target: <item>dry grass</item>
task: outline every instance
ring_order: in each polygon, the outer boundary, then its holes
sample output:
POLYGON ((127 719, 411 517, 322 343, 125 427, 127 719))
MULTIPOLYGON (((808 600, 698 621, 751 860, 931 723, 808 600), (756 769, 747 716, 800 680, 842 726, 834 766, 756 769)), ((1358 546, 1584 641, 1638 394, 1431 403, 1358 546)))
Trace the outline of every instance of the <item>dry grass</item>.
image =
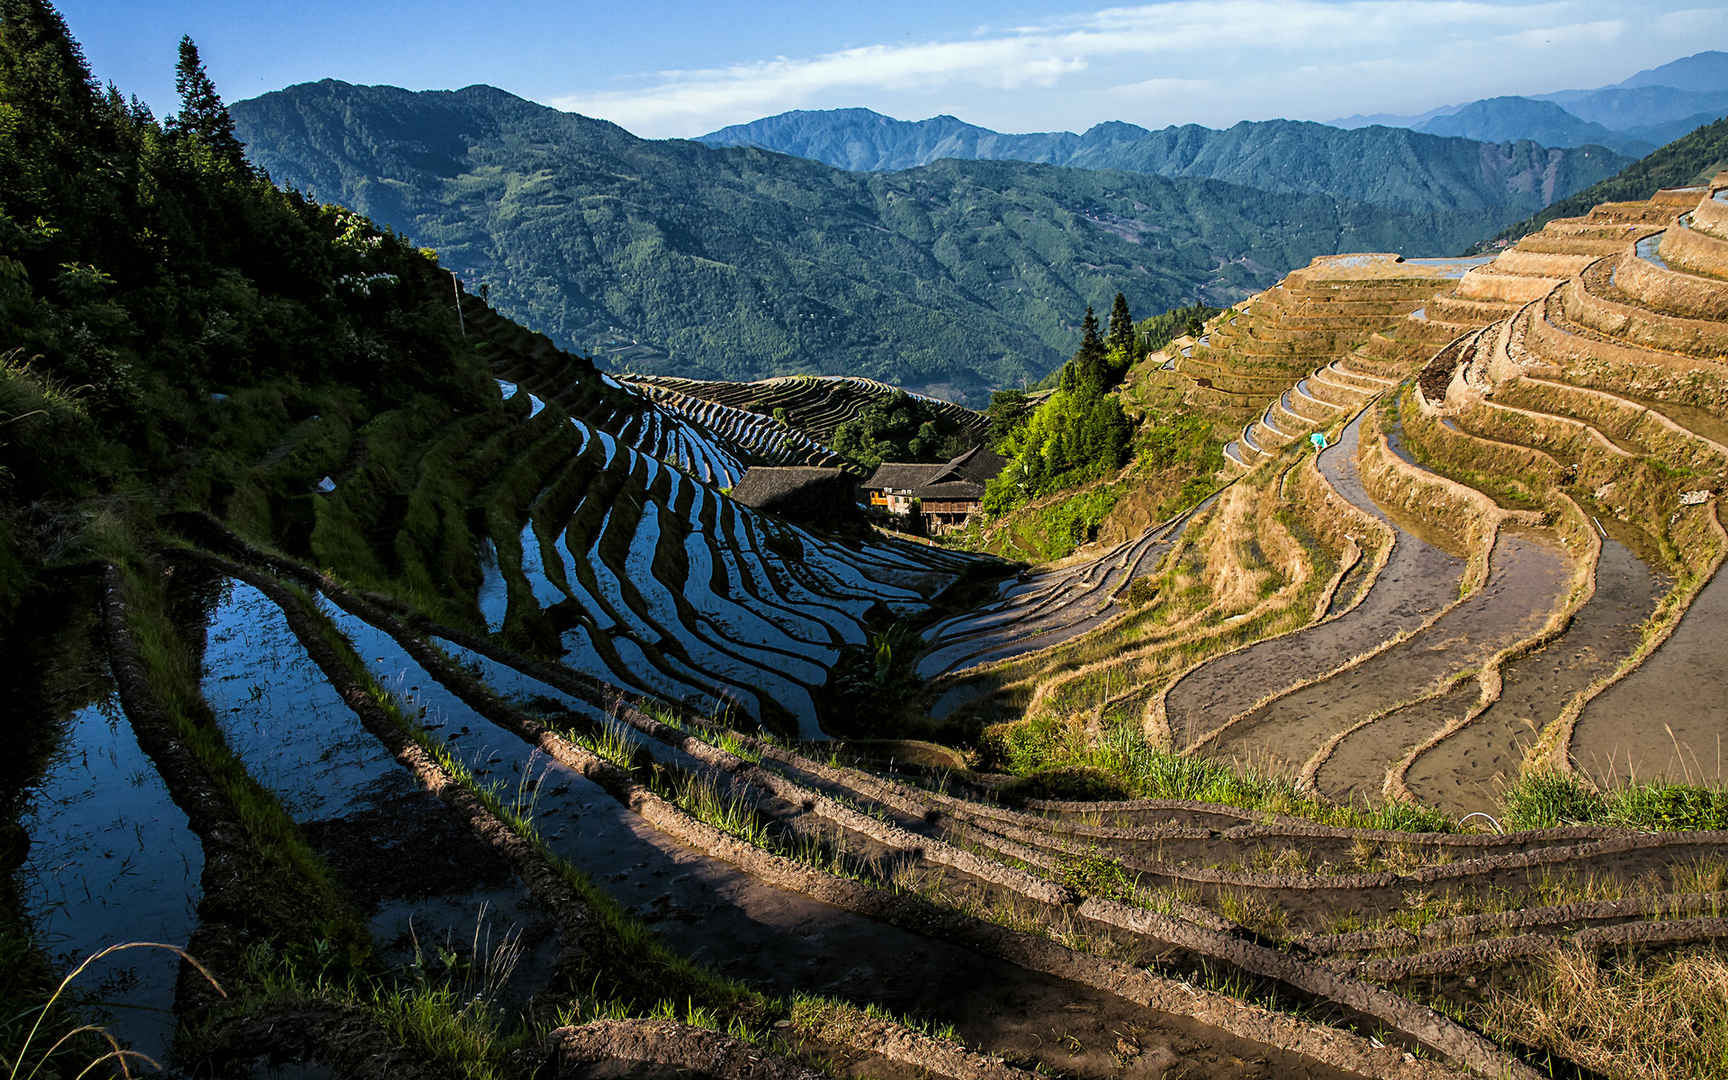
POLYGON ((1610 1077, 1658 1080, 1728 1076, 1728 958, 1717 950, 1693 949, 1669 958, 1605 963, 1579 950, 1562 950, 1542 962, 1518 991, 1499 993, 1488 1005, 1487 1024, 1493 1031, 1537 1045, 1610 1077))

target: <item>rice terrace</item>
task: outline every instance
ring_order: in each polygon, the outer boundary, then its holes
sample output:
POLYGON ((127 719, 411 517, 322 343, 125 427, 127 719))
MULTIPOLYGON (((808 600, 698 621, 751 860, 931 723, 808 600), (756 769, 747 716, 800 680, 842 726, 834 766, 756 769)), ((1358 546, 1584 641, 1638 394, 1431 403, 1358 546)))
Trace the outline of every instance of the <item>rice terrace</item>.
POLYGON ((652 139, 496 90, 412 91, 323 80, 225 107, 191 37, 182 39, 171 115, 99 83, 64 19, 45 0, 0 0, 0 636, 9 670, 0 1060, 9 1077, 927 1078, 1728 1078, 1728 572, 1728 55, 1705 52, 1597 91, 1496 99, 1590 127, 1590 143, 1462 130, 1514 109, 1230 128, 1236 150, 1172 157, 1212 128, 1003 135, 943 117, 910 125, 858 109, 786 114, 693 141, 652 139), (1327 159, 1395 173, 1422 195, 1313 187, 1327 159), (1272 149, 1307 138, 1299 165, 1272 149))

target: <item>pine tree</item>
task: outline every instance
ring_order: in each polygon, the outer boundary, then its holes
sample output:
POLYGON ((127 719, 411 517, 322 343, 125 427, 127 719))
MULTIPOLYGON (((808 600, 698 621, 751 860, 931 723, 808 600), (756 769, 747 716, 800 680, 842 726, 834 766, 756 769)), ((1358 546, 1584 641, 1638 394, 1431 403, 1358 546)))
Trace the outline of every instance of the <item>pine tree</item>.
POLYGON ((98 91, 84 56, 57 11, 43 0, 0 0, 0 179, 0 215, 8 215, 27 228, 38 216, 51 220, 69 216, 60 211, 83 206, 86 189, 97 181, 91 150, 104 144, 98 119, 98 91))
POLYGON ((1099 324, 1092 307, 1088 305, 1082 323, 1082 342, 1077 358, 1081 356, 1101 358, 1104 352, 1104 345, 1099 333, 1099 324))
POLYGON ((195 137, 204 143, 218 160, 240 170, 246 169, 242 145, 235 135, 233 121, 202 64, 196 45, 189 36, 183 36, 179 44, 179 57, 176 69, 176 86, 182 105, 180 113, 167 121, 171 132, 195 137))
POLYGON ((1099 333, 1099 325, 1093 309, 1088 305, 1082 324, 1082 343, 1070 363, 1065 367, 1061 384, 1064 389, 1072 389, 1091 394, 1102 392, 1108 385, 1108 373, 1105 344, 1099 333))
POLYGON ((1110 316, 1108 335, 1106 345, 1109 350, 1120 350, 1131 362, 1135 359, 1136 343, 1133 319, 1124 294, 1119 291, 1115 297, 1110 316))

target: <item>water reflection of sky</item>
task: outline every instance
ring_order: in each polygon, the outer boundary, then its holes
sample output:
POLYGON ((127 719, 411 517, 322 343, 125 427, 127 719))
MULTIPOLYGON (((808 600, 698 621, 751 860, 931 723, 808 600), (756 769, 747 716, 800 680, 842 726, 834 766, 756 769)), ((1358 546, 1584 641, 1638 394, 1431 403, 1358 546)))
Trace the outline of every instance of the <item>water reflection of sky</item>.
MULTIPOLYGON (((186 946, 195 927, 203 862, 202 848, 111 697, 72 713, 60 750, 31 796, 21 823, 31 837, 29 856, 18 875, 27 910, 36 924, 38 944, 60 970, 69 970, 86 956, 114 943, 143 940, 186 946)), ((171 1043, 176 1023, 171 1012, 180 960, 161 950, 131 949, 91 969, 76 985, 109 1005, 98 1018, 124 1042, 160 1060, 171 1043)))

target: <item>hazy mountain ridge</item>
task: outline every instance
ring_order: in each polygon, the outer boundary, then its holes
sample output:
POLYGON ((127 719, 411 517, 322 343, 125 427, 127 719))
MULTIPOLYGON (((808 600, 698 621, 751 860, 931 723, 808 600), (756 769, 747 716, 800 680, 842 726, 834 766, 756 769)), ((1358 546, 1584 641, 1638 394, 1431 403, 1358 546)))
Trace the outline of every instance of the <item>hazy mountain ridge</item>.
POLYGON ((1508 227, 1477 248, 1485 252, 1498 242, 1512 242, 1557 218, 1585 215, 1599 203, 1644 199, 1660 188, 1682 187, 1706 182, 1717 173, 1728 168, 1728 116, 1698 129, 1662 147, 1614 176, 1554 203, 1529 219, 1508 227))
MULTIPOLYGON (((1479 238, 1486 222, 1479 206, 1401 213, 1349 199, 1271 193, 1214 181, 1059 168, 1013 161, 949 162, 899 173, 866 175, 756 149, 716 149, 685 140, 641 141, 613 124, 546 108, 489 87, 421 93, 324 81, 237 103, 230 112, 253 160, 280 182, 356 208, 430 246, 474 283, 486 282, 499 309, 545 331, 561 344, 648 371, 732 378, 842 370, 976 402, 991 387, 1017 384, 1054 368, 1071 349, 1078 313, 1123 290, 1137 313, 1151 313, 1198 298, 1227 302, 1267 286, 1286 270, 1335 251, 1401 249, 1412 255, 1449 253, 1479 238)), ((1562 173, 1545 158, 1525 213, 1546 202, 1539 191, 1562 173)))
POLYGON ((1453 112, 1427 120, 1415 129, 1430 134, 1468 138, 1486 142, 1502 142, 1529 139, 1547 146, 1565 147, 1604 146, 1635 157, 1647 154, 1655 145, 1579 118, 1555 102, 1512 96, 1475 101, 1453 112))
POLYGON ((1728 113, 1728 52, 1706 51, 1640 72, 1616 84, 1590 89, 1570 89, 1548 93, 1504 96, 1442 106, 1416 114, 1360 114, 1333 120, 1334 125, 1354 129, 1369 125, 1399 126, 1423 132, 1491 139, 1529 138, 1550 146, 1571 147, 1594 143, 1639 157, 1728 113), (1566 115, 1557 115, 1546 106, 1558 106, 1566 115))
POLYGON ((857 171, 882 171, 916 167, 942 158, 1023 160, 1090 169, 1116 169, 1162 176, 1221 180, 1271 191, 1332 195, 1400 209, 1475 209, 1507 221, 1528 212, 1622 168, 1629 160, 1603 150, 1551 150, 1534 144, 1494 145, 1382 127, 1350 130, 1302 121, 1243 122, 1223 131, 1189 123, 1154 131, 1124 122, 1100 123, 1079 136, 1068 132, 1007 135, 944 116, 918 121, 899 121, 864 108, 824 111, 799 110, 723 129, 700 138, 709 145, 761 147, 857 171))

